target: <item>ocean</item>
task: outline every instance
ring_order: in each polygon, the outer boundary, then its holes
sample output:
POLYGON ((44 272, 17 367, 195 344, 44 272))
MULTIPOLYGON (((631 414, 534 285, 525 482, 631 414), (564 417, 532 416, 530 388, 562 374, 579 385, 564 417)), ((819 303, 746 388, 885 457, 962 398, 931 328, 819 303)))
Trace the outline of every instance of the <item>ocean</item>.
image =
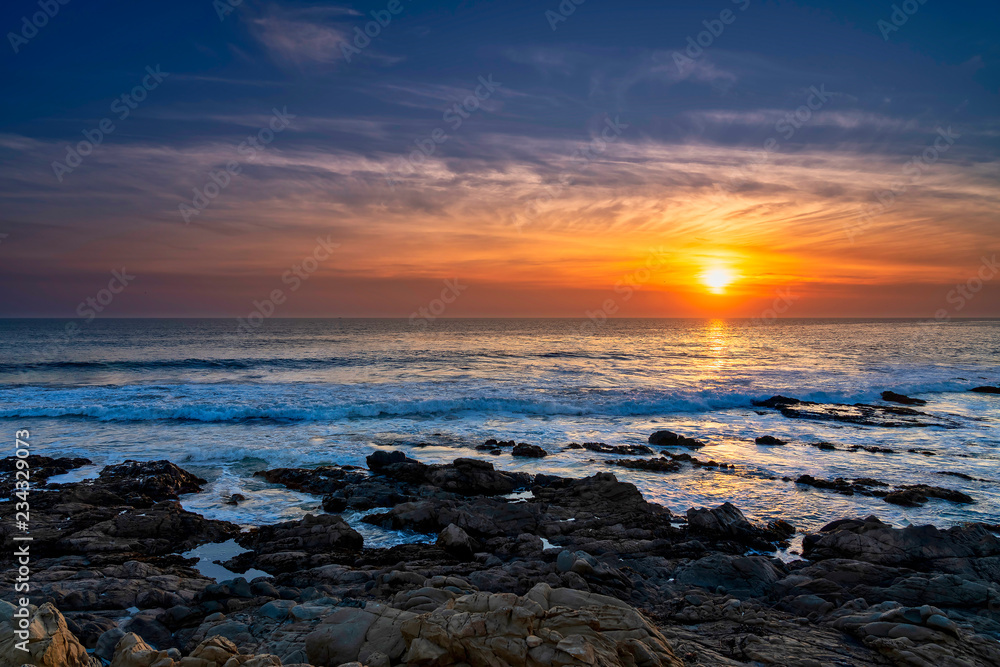
MULTIPOLYGON (((428 464, 475 456, 502 468, 580 477, 604 470, 637 485, 647 498, 677 511, 730 501, 757 520, 785 519, 802 529, 815 529, 834 519, 874 514, 897 525, 932 523, 942 527, 972 521, 1000 524, 1000 397, 969 392, 970 387, 1000 382, 1000 320, 966 320, 929 324, 916 320, 725 320, 625 319, 594 323, 577 320, 437 320, 419 329, 406 320, 271 319, 250 336, 239 335, 233 319, 92 320, 70 332, 60 320, 0 320, 0 425, 13 437, 15 429, 31 429, 34 454, 86 456, 96 463, 53 482, 92 477, 102 465, 129 459, 168 459, 210 480, 204 492, 182 498, 187 509, 250 526, 294 518, 319 507, 317 498, 269 485, 251 474, 263 468, 363 463, 372 450, 396 448, 428 464), (934 426, 891 427, 791 418, 752 403, 776 395, 834 403, 878 402, 884 389, 928 400, 920 409, 939 419, 934 426), (665 428, 707 443, 695 456, 734 465, 726 470, 684 467, 673 474, 610 467, 609 455, 565 447, 570 443, 645 444, 650 433, 665 428), (921 507, 903 508, 872 497, 843 495, 794 483, 802 473, 823 479, 873 477, 892 485, 924 483, 959 490, 976 499, 971 505, 933 499, 921 507), (474 449, 489 438, 537 444, 551 453, 543 459, 517 459, 474 449), (769 434, 787 441, 786 446, 760 446, 753 439, 769 434), (223 498, 238 491, 248 498, 238 506, 225 505, 223 498), (850 445, 879 446, 893 452, 848 451, 850 445), (834 444, 835 450, 811 446, 820 441, 834 444)), ((423 536, 382 534, 367 526, 366 540, 379 544, 419 539, 423 536)))

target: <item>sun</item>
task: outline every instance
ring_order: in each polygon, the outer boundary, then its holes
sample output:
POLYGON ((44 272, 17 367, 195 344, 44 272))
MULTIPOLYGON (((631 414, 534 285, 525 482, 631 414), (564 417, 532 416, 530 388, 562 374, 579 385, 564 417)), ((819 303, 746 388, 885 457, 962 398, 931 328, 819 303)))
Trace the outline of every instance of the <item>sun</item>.
POLYGON ((728 267, 717 266, 708 269, 700 275, 701 280, 709 289, 712 293, 719 294, 723 293, 726 287, 732 283, 736 277, 728 267))

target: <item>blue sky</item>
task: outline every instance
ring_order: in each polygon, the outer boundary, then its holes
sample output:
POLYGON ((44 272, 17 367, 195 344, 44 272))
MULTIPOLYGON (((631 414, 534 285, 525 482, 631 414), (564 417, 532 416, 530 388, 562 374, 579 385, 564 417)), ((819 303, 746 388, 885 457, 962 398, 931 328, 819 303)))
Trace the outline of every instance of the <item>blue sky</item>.
MULTIPOLYGON (((917 1, 905 5, 875 2, 563 2, 544 2, 370 2, 366 3, 198 2, 131 3, 70 0, 28 39, 11 38, 40 5, 16 0, 0 12, 7 43, 2 58, 0 228, 0 315, 74 316, 76 305, 123 265, 141 276, 108 312, 118 316, 239 314, 321 236, 332 235, 341 251, 286 312, 290 315, 406 315, 449 277, 463 276, 477 285, 455 307, 453 315, 577 315, 654 250, 672 255, 664 270, 632 305, 632 315, 757 314, 775 289, 795 284, 802 315, 932 315, 955 283, 974 275, 997 241, 1000 128, 1000 8, 996 3, 917 1), (699 298, 699 273, 719 264, 732 273, 737 289, 717 300, 699 298), (69 171, 68 152, 105 120, 115 127, 69 171), (197 196, 229 162, 238 168, 202 210, 197 196), (238 147, 272 124, 285 125, 256 153, 238 147), (120 101, 147 77, 147 88, 124 119, 120 101), (389 20, 366 46, 354 36, 374 20, 389 20), (905 169, 937 140, 939 149, 919 172, 905 169), (890 204, 878 204, 878 192, 893 191, 890 204)), ((965 312, 997 315, 1000 299, 991 283, 965 312)))

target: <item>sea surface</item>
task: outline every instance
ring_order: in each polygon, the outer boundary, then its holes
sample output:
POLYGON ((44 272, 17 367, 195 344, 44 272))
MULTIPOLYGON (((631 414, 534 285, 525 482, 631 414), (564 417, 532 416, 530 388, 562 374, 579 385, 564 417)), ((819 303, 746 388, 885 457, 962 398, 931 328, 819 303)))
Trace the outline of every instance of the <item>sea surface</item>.
MULTIPOLYGON (((897 525, 932 523, 944 527, 971 520, 1000 524, 1000 397, 968 392, 974 386, 1000 383, 1000 320, 963 320, 931 325, 915 320, 781 320, 763 324, 749 320, 613 320, 597 325, 579 320, 437 320, 419 329, 406 320, 270 319, 251 335, 238 335, 234 319, 109 320, 95 319, 67 335, 65 320, 0 320, 0 430, 7 430, 12 454, 14 430, 29 428, 35 454, 87 456, 97 464, 52 481, 68 481, 95 475, 100 466, 128 459, 168 459, 210 480, 204 491, 181 499, 188 509, 249 526, 290 519, 319 508, 318 498, 269 485, 251 474, 268 467, 363 463, 374 449, 398 448, 429 464, 467 456, 490 460, 499 468, 575 476, 610 470, 674 512, 731 501, 756 520, 785 519, 806 530, 839 518, 874 514, 897 525), (886 389, 928 400, 924 412, 947 419, 950 427, 894 428, 788 418, 751 402, 777 394, 823 402, 877 402, 886 389), (672 430, 708 443, 695 456, 736 465, 726 470, 684 468, 675 474, 632 471, 605 464, 613 456, 564 447, 570 443, 642 444, 658 429, 672 430), (838 495, 782 480, 803 474, 824 478, 873 477, 893 485, 925 483, 964 491, 977 501, 968 506, 935 499, 918 508, 896 507, 877 498, 838 495), (537 444, 552 454, 540 460, 495 456, 473 449, 488 438, 537 444), (756 446, 753 438, 767 434, 789 441, 784 447, 756 446), (854 444, 890 448, 894 453, 849 452, 854 444), (239 492, 248 500, 236 507, 224 504, 224 497, 239 492), (834 443, 835 451, 810 446, 819 441, 834 443)), ((371 545, 426 539, 372 528, 349 516, 371 545)))

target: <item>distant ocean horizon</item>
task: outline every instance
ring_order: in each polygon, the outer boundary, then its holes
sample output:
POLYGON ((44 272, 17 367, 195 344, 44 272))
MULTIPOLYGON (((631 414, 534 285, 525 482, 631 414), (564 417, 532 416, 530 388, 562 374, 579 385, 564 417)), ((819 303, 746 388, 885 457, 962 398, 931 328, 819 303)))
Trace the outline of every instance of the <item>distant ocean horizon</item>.
POLYGON ((64 319, 0 319, 0 422, 9 430, 31 428, 39 454, 86 456, 99 465, 130 459, 169 459, 211 480, 207 490, 183 501, 201 513, 250 525, 291 517, 314 508, 316 499, 266 485, 251 473, 268 467, 361 464, 374 449, 397 448, 424 462, 444 462, 460 457, 485 458, 501 468, 579 476, 605 470, 637 485, 647 498, 677 510, 732 501, 754 518, 787 520, 812 529, 838 517, 874 514, 896 523, 932 523, 944 526, 975 520, 1000 524, 998 397, 970 392, 971 387, 1000 382, 1000 319, 972 318, 925 325, 921 318, 797 318, 755 323, 751 319, 615 318, 588 325, 582 318, 449 318, 414 327, 407 319, 269 318, 251 335, 235 336, 235 318, 96 318, 67 337, 64 319), (885 389, 922 398, 928 405, 919 408, 948 426, 896 428, 790 418, 753 404, 776 394, 825 403, 878 403, 885 389), (676 474, 636 471, 607 465, 608 456, 566 447, 569 443, 645 444, 650 433, 665 428, 707 443, 696 456, 734 465, 728 470, 685 468, 676 474), (847 496, 794 484, 801 473, 824 479, 874 477, 892 485, 926 483, 964 491, 977 501, 967 506, 934 499, 919 508, 900 508, 871 497, 847 496), (474 449, 488 438, 537 444, 551 454, 542 460, 515 459, 474 449), (788 442, 784 447, 762 447, 753 441, 770 434, 788 442), (222 496, 238 491, 249 497, 238 507, 225 506, 222 496), (892 453, 872 453, 851 445, 891 448, 892 453), (830 442, 834 450, 810 446, 830 442))

